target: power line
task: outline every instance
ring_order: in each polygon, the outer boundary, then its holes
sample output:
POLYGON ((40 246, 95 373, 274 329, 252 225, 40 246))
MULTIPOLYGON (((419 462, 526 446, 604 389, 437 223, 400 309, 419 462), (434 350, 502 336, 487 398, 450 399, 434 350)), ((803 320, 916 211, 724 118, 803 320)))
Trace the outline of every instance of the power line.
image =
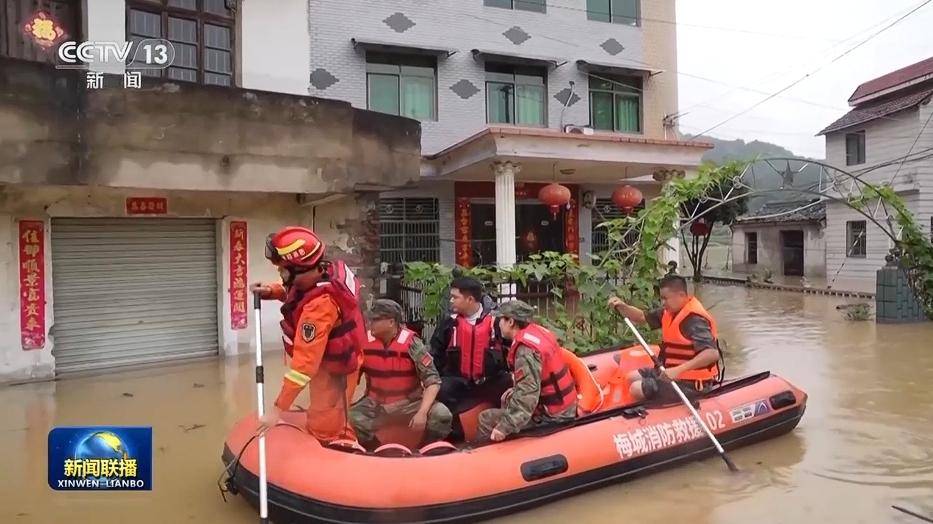
POLYGON ((933 0, 925 0, 919 5, 900 17, 894 21, 834 58, 827 63, 820 66, 772 94, 769 95, 755 104, 725 119, 696 136, 695 139, 745 114, 794 87, 832 63, 836 62, 862 46, 879 35, 913 14, 933 1, 933 0))
MULTIPOLYGON (((715 26, 699 24, 687 23, 679 21, 648 17, 638 16, 638 21, 646 21, 685 27, 689 27, 716 31, 740 33, 760 36, 764 36, 783 39, 817 40, 838 43, 843 41, 827 38, 818 37, 811 35, 795 35, 754 31, 746 29, 721 26, 715 26)), ((547 2, 546 8, 556 8, 576 12, 591 13, 595 11, 557 4, 551 0, 547 2)), ((604 13, 600 12, 600 14, 608 15, 611 13, 604 13)), ((633 24, 620 24, 623 25, 635 25, 633 24)))

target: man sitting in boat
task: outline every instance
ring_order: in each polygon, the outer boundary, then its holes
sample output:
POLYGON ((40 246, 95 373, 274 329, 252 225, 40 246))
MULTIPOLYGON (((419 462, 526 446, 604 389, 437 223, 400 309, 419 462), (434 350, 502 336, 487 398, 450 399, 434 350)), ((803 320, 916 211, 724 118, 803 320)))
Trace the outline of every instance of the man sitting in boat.
MULTIPOLYGON (((450 303, 452 314, 435 331, 430 342, 431 353, 442 379, 438 400, 445 405, 456 415, 471 407, 467 400, 474 402, 488 401, 496 403, 511 383, 501 348, 501 339, 492 314, 493 303, 486 303, 483 299, 485 292, 482 284, 474 278, 460 277, 451 282, 450 303)), ((452 439, 458 440, 464 437, 458 417, 454 416, 452 439)))
POLYGON ((688 294, 686 279, 669 273, 660 282, 661 309, 646 312, 627 304, 617 297, 610 298, 608 305, 635 323, 646 323, 650 328, 662 330, 660 360, 666 369, 663 374, 656 368, 643 368, 631 373, 628 378, 631 384, 630 392, 636 400, 655 399, 666 401, 677 401, 678 397, 670 384, 670 380, 676 380, 686 394, 706 391, 721 381, 719 366, 720 352, 718 348, 716 321, 696 297, 688 294))
POLYGON ((504 338, 512 340, 507 359, 514 381, 514 387, 504 400, 502 409, 488 409, 479 414, 477 441, 502 441, 508 436, 528 427, 573 421, 577 414, 577 391, 573 377, 562 356, 562 349, 554 335, 544 327, 534 323, 534 308, 523 301, 516 300, 500 304, 497 314, 499 328, 504 338))
POLYGON ((325 261, 325 244, 310 230, 303 227, 286 227, 268 238, 265 255, 278 269, 283 283, 252 284, 252 291, 259 293, 262 300, 283 300, 281 325, 286 354, 290 357, 281 390, 273 406, 260 420, 260 431, 265 431, 277 423, 283 411, 287 411, 304 388, 309 388, 310 402, 306 412, 308 432, 322 442, 352 438, 353 434, 347 416, 347 407, 356 388, 362 346, 366 338, 365 327, 358 300, 360 285, 351 270, 341 261, 325 261))
POLYGON ((403 317, 401 305, 389 299, 379 299, 374 302, 369 314, 370 322, 370 331, 367 343, 363 347, 362 373, 366 375, 367 387, 365 396, 350 408, 350 419, 360 444, 369 449, 375 449, 378 445, 375 432, 389 417, 394 415, 411 416, 409 426, 419 432, 425 432, 421 446, 444 438, 450 433, 452 416, 447 407, 435 400, 440 389, 441 380, 432 358, 422 340, 412 331, 402 327, 403 317))

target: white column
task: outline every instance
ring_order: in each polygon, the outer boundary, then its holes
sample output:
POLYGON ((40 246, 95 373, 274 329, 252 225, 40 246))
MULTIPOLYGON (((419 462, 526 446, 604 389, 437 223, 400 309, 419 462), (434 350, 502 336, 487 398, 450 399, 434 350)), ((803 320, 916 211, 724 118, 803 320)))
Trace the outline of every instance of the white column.
MULTIPOLYGON (((503 268, 510 268, 516 263, 516 232, 515 175, 520 172, 521 165, 508 161, 503 162, 494 162, 492 166, 495 178, 496 240, 496 252, 497 266, 503 268)), ((514 286, 503 285, 502 295, 514 294, 514 286)))
MULTIPOLYGON (((679 229, 675 229, 676 233, 667 243, 667 246, 663 248, 662 257, 664 264, 666 264, 671 261, 677 262, 678 266, 678 272, 682 271, 680 256, 681 241, 679 229)), ((680 228, 680 219, 675 219, 675 228, 680 228)))

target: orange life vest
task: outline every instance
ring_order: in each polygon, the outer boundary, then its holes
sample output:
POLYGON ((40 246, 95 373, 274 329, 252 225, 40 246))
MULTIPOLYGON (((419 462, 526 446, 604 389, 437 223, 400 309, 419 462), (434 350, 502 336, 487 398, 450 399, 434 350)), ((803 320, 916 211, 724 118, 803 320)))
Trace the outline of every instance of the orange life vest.
POLYGON ((494 326, 495 319, 490 313, 477 320, 475 325, 469 323, 466 318, 461 315, 456 315, 456 322, 449 343, 448 352, 459 352, 459 364, 458 368, 460 376, 476 382, 485 377, 486 355, 487 351, 495 349, 496 345, 494 326))
POLYGON ((293 286, 288 292, 281 310, 283 319, 280 323, 286 353, 291 357, 293 353, 295 336, 304 306, 313 299, 325 294, 329 295, 339 307, 339 321, 330 331, 321 364, 321 369, 334 375, 348 375, 358 370, 362 347, 366 340, 365 326, 358 300, 360 285, 351 270, 340 260, 331 264, 328 280, 320 282, 312 289, 300 293, 293 286))
MULTIPOLYGON (((660 357, 665 368, 676 366, 685 363, 698 355, 698 351, 694 348, 693 341, 685 337, 681 331, 682 323, 692 314, 706 319, 709 323, 714 342, 718 345, 718 332, 716 322, 696 297, 690 297, 684 306, 675 316, 665 309, 661 317, 662 330, 662 336, 660 357)), ((705 382, 718 379, 719 373, 719 365, 715 363, 705 368, 690 370, 679 375, 678 380, 705 382)))
POLYGON ((510 368, 514 370, 515 366, 515 355, 517 348, 521 345, 527 346, 539 354, 542 360, 541 379, 541 388, 538 409, 546 412, 551 415, 555 415, 567 409, 575 402, 577 395, 575 384, 569 369, 563 359, 562 350, 556 338, 550 331, 536 324, 530 324, 516 335, 509 352, 508 361, 510 368))
POLYGON ((416 335, 413 331, 403 328, 398 335, 387 347, 380 341, 370 335, 366 344, 363 349, 363 358, 362 371, 367 377, 367 396, 382 404, 391 403, 408 398, 414 392, 419 389, 421 384, 414 361, 410 357, 409 350, 416 335))

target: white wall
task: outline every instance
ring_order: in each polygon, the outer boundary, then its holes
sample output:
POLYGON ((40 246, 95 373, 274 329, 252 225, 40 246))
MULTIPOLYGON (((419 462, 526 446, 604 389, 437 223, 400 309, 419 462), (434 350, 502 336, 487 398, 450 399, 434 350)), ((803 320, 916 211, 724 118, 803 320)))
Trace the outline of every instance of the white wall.
MULTIPOLYGON (((293 195, 142 191, 102 188, 31 187, 27 190, 9 186, 0 189, 0 266, 3 273, 0 282, 0 382, 47 378, 51 375, 54 363, 51 353, 55 340, 48 337, 45 349, 23 351, 20 342, 17 219, 40 219, 46 221, 46 328, 54 324, 54 290, 52 286, 51 248, 49 230, 50 219, 57 217, 124 217, 125 198, 129 196, 163 196, 169 199, 170 216, 194 218, 216 218, 220 225, 218 235, 219 327, 221 354, 230 355, 251 350, 255 345, 251 301, 248 328, 234 331, 230 328, 229 279, 229 221, 246 220, 248 229, 248 281, 278 281, 278 274, 264 258, 264 242, 268 234, 286 225, 311 225, 312 208, 299 206, 293 195)), ((330 247, 346 250, 352 240, 342 226, 349 221, 358 220, 362 211, 355 197, 351 196, 319 207, 315 212, 314 228, 330 247)), ((263 341, 265 350, 281 350, 278 303, 267 302, 263 310, 263 341)))
POLYGON ((804 231, 804 276, 811 278, 820 278, 826 276, 826 247, 824 230, 816 224, 815 224, 737 225, 733 227, 731 256, 732 256, 733 271, 741 273, 751 273, 768 268, 776 275, 782 275, 784 271, 781 231, 804 231), (758 264, 747 264, 746 233, 758 232, 758 264))
POLYGON ((303 95, 308 95, 310 68, 310 42, 307 0, 275 0, 274 4, 268 0, 246 0, 240 3, 240 69, 242 73, 241 87, 261 90, 303 95))

